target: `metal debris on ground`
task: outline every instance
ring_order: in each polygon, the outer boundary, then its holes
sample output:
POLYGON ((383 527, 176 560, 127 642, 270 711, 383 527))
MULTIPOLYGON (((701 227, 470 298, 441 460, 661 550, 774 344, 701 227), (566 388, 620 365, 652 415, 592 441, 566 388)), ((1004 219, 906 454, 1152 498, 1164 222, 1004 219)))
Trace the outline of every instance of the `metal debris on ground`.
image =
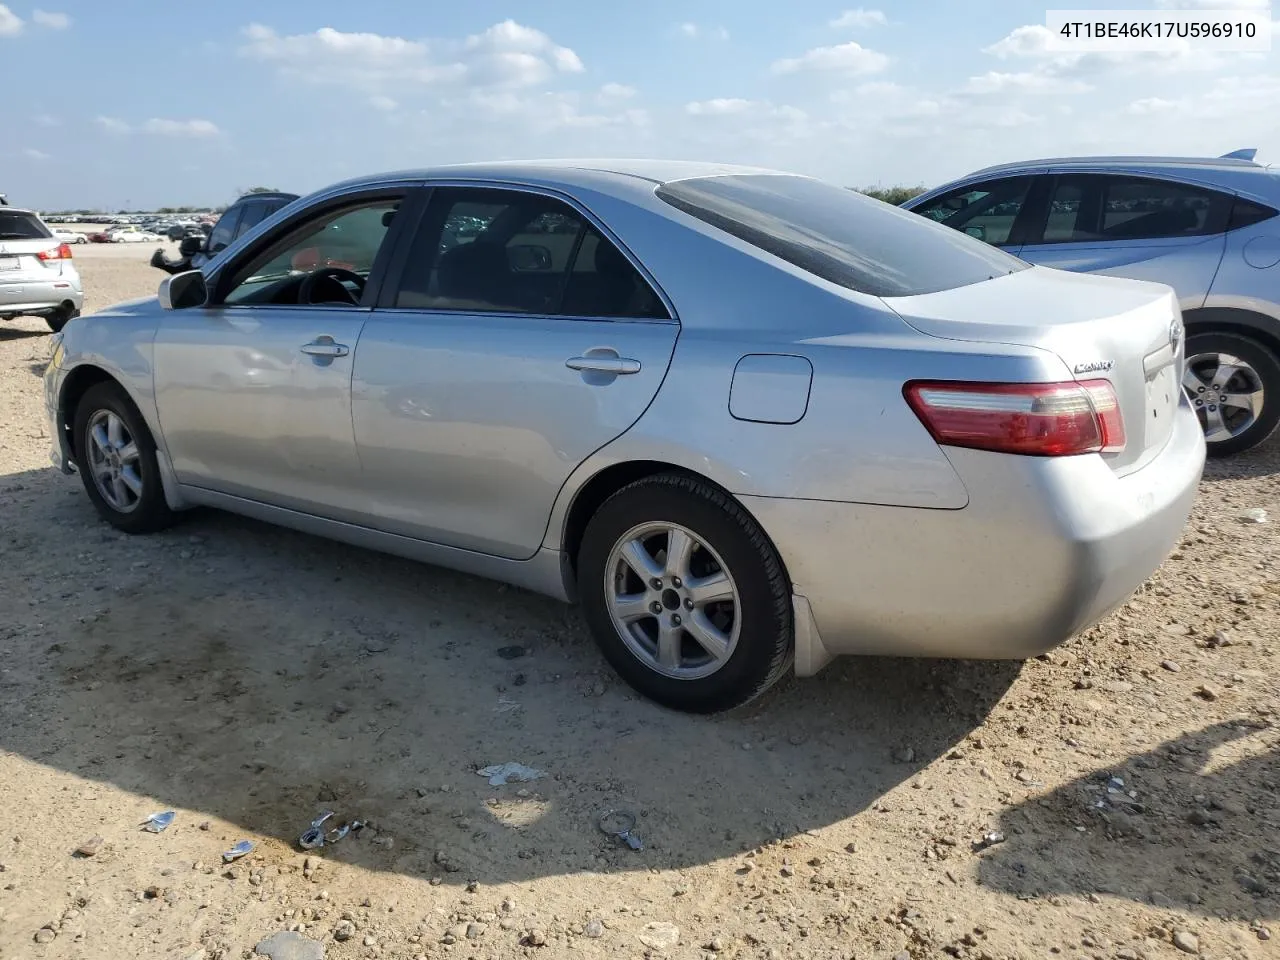
POLYGON ((1243 522, 1253 524, 1260 524, 1268 522, 1268 515, 1266 510, 1262 508, 1250 508, 1245 510, 1239 515, 1239 519, 1243 522))
POLYGON ((610 810, 601 815, 597 823, 601 832, 626 844, 631 850, 638 851, 643 849, 643 841, 634 834, 637 822, 636 815, 628 810, 610 810))
POLYGON ((500 786, 512 782, 528 782, 545 777, 545 772, 514 762, 487 766, 476 771, 478 775, 488 778, 489 786, 500 786))
POLYGON ((166 811, 153 814, 142 822, 141 826, 148 832, 159 833, 163 831, 173 823, 176 817, 176 811, 166 811))
POLYGON ((1137 812, 1141 812, 1143 806, 1137 799, 1138 795, 1136 790, 1127 790, 1123 778, 1116 776, 1108 776, 1105 782, 1105 789, 1095 800, 1093 804, 1094 809, 1104 810, 1112 808, 1137 812))
POLYGON ((223 862, 229 863, 241 858, 252 852, 255 846, 253 842, 248 840, 241 840, 235 844, 232 848, 222 853, 223 862))
POLYGON ((326 811, 311 822, 310 826, 299 838, 299 844, 302 849, 315 849, 340 841, 353 831, 358 831, 366 825, 365 821, 353 820, 341 823, 325 832, 324 824, 335 815, 332 811, 326 811))
POLYGON ((972 845, 975 852, 984 850, 996 845, 1006 842, 1006 836, 1002 832, 992 831, 983 835, 981 839, 973 843, 972 845))

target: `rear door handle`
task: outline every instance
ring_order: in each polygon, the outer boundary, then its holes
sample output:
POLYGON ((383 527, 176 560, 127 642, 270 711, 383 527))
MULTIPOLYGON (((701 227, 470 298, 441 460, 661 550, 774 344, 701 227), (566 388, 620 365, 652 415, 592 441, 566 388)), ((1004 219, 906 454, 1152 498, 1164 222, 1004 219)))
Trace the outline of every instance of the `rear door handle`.
POLYGON ((301 352, 314 356, 328 358, 344 357, 348 355, 350 351, 347 345, 335 342, 332 337, 320 336, 315 340, 300 347, 301 352))
POLYGON ((641 369, 640 361, 615 355, 592 355, 572 357, 565 362, 566 367, 575 371, 604 373, 614 375, 627 375, 639 373, 641 369))

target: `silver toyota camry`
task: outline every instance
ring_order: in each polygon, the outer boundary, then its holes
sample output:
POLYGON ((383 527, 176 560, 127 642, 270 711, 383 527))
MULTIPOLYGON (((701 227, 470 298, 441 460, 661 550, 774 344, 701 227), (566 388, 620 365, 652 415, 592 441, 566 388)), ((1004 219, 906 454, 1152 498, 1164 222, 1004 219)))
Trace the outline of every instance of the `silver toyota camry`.
POLYGON ((756 169, 688 162, 558 162, 444 167, 347 181, 292 203, 243 236, 201 270, 165 278, 158 295, 73 320, 57 338, 45 382, 58 468, 78 473, 102 518, 130 534, 157 531, 190 506, 213 507, 488 577, 578 603, 605 657, 634 688, 668 706, 707 713, 747 702, 792 669, 803 677, 844 653, 1024 659, 1056 646, 1123 601, 1164 559, 1186 523, 1205 458, 1205 438, 1182 390, 1184 338, 1177 299, 1165 285, 1038 268, 952 229, 815 179, 756 169))

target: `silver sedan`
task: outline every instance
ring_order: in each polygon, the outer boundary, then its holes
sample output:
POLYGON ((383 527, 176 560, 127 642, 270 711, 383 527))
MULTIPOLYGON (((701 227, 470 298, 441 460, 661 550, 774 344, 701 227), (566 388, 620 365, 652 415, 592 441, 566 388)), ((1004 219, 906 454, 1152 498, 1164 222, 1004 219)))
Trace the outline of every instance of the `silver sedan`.
POLYGON ((58 339, 45 381, 58 468, 78 472, 100 516, 127 533, 155 532, 188 507, 209 506, 488 577, 579 603, 603 654, 633 687, 664 704, 691 711, 725 710, 758 695, 790 670, 809 676, 841 653, 1024 659, 1057 645, 1119 604, 1162 562, 1187 520, 1205 458, 1204 437, 1180 387, 1185 355, 1178 303, 1167 286, 1037 268, 963 234, 818 180, 764 170, 677 162, 566 162, 461 166, 354 179, 294 202, 251 230, 199 271, 166 278, 158 295, 72 321, 58 339))

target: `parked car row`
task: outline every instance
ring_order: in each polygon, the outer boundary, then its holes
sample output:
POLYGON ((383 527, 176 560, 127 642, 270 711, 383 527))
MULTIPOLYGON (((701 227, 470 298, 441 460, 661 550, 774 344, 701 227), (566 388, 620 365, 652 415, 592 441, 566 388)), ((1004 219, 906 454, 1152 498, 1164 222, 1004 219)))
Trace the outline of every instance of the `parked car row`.
POLYGON ((1044 268, 916 214, 807 177, 696 162, 563 162, 458 166, 346 181, 291 204, 241 233, 246 207, 204 266, 164 278, 157 298, 123 304, 66 326, 44 374, 55 463, 80 477, 100 517, 131 535, 164 529, 187 507, 213 506, 577 600, 602 653, 634 688, 665 705, 692 711, 718 711, 751 700, 789 671, 808 676, 842 653, 1025 659, 1052 648, 1125 601, 1181 537, 1205 462, 1205 436, 1185 390, 1182 308, 1169 286, 1044 268))

